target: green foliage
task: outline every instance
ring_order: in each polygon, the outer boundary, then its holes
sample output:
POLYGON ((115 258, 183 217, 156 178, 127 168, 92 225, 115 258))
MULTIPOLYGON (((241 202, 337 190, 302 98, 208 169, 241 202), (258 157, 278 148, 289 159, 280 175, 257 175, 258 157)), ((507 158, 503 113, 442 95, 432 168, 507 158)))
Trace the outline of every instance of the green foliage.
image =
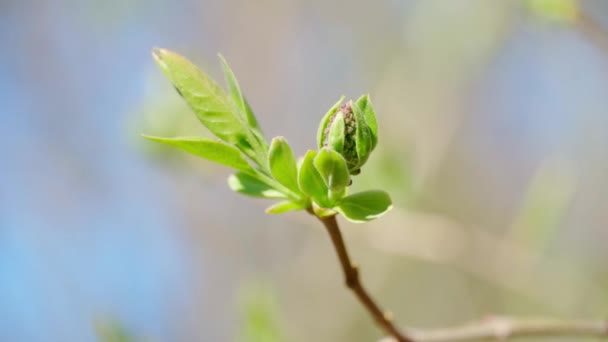
POLYGON ((358 163, 353 169, 360 169, 367 160, 372 152, 373 146, 372 133, 365 119, 365 117, 361 109, 355 104, 352 108, 354 114, 357 122, 356 131, 356 150, 358 158, 358 163))
POLYGON ((268 148, 265 140, 263 132, 249 104, 241 90, 235 75, 225 59, 221 54, 219 54, 227 84, 228 84, 230 95, 234 102, 238 107, 241 118, 246 121, 257 139, 264 149, 268 148))
POLYGON ((265 151, 254 134, 251 127, 244 120, 236 109, 236 105, 213 80, 201 71, 189 61, 176 53, 163 49, 154 49, 153 55, 160 68, 171 81, 181 95, 191 107, 201 122, 215 135, 220 139, 235 146, 241 150, 249 157, 261 166, 265 160, 265 151))
POLYGON ((298 177, 299 188, 307 195, 311 197, 316 203, 325 208, 331 207, 330 201, 328 196, 329 190, 323 178, 317 169, 314 164, 314 160, 317 155, 318 151, 308 150, 300 166, 298 177))
POLYGON ((280 214, 285 213, 291 211, 305 210, 309 204, 303 201, 298 202, 294 201, 284 201, 275 204, 271 206, 266 209, 266 213, 271 214, 280 214))
POLYGON ((370 130, 372 146, 371 147, 372 151, 376 147, 378 139, 377 122, 375 111, 372 104, 371 100, 368 94, 367 94, 360 97, 355 103, 356 107, 360 109, 367 124, 370 130))
POLYGON ((270 148, 268 153, 269 157, 269 166, 272 176, 280 183, 289 189, 296 193, 300 193, 297 177, 297 165, 295 157, 285 138, 281 137, 277 137, 272 140, 270 148))
POLYGON ((390 197, 385 191, 373 190, 358 193, 344 197, 339 204, 337 210, 347 218, 350 222, 363 222, 372 220, 381 216, 392 208, 392 203, 390 197))
POLYGON ((337 113, 333 120, 332 125, 329 131, 327 138, 327 147, 338 153, 342 155, 344 153, 345 137, 345 119, 343 113, 337 113))
POLYGON ((337 112, 345 98, 343 95, 330 109, 324 116, 321 121, 317 133, 317 144, 318 148, 322 148, 324 144, 325 136, 325 131, 329 122, 330 118, 337 112))
POLYGON ((250 165, 241 151, 234 147, 221 142, 216 141, 199 137, 186 137, 166 138, 143 135, 145 138, 157 142, 176 147, 192 154, 209 160, 235 169, 250 174, 255 174, 254 170, 250 165))
POLYGON ((252 176, 248 174, 240 172, 235 173, 237 174, 231 175, 228 179, 228 186, 234 191, 251 197, 268 198, 286 198, 287 196, 283 193, 277 190, 270 184, 263 180, 258 176, 252 176))
POLYGON ((326 185, 330 191, 330 200, 339 199, 345 194, 346 188, 349 185, 350 177, 345 160, 340 154, 327 148, 322 148, 314 159, 313 164, 318 171, 326 185))
POLYGON ((192 109, 200 120, 220 141, 197 137, 179 137, 171 138, 143 136, 148 139, 178 148, 208 160, 233 168, 238 172, 228 177, 228 185, 233 191, 252 197, 285 200, 268 207, 266 213, 277 214, 291 211, 306 210, 318 216, 328 216, 340 213, 352 222, 364 222, 380 216, 390 209, 392 205, 388 195, 380 191, 369 191, 347 196, 347 189, 351 182, 351 175, 356 175, 368 159, 378 140, 376 116, 369 95, 363 95, 354 103, 350 101, 344 104, 344 97, 334 104, 321 120, 317 134, 318 151, 309 150, 298 165, 294 153, 284 137, 274 137, 269 147, 257 119, 248 103, 232 70, 224 58, 219 55, 228 88, 228 95, 210 78, 185 58, 173 52, 163 49, 155 49, 153 55, 158 65, 192 109))
POLYGON ((377 143, 377 123, 374 110, 368 95, 364 95, 355 103, 350 101, 342 105, 343 97, 334 105, 323 118, 320 123, 317 134, 317 143, 319 148, 327 147, 342 155, 346 162, 350 173, 353 175, 359 174, 361 168, 366 162, 377 143))

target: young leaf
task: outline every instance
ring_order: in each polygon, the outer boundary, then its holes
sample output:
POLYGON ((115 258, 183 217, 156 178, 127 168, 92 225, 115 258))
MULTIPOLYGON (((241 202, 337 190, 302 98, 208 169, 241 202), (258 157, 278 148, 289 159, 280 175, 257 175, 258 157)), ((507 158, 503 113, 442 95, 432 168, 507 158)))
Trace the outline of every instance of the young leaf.
POLYGON ((301 190, 303 192, 309 196, 318 204, 323 207, 330 207, 330 202, 328 196, 328 188, 322 177, 314 166, 314 158, 318 155, 316 151, 308 150, 300 166, 298 177, 298 183, 301 190))
POLYGON ((318 148, 322 148, 325 136, 325 131, 329 122, 329 118, 334 114, 337 112, 345 97, 343 95, 339 100, 339 101, 335 103, 325 115, 322 119, 318 128, 317 135, 317 140, 318 148))
POLYGON ((370 148, 373 150, 377 144, 378 138, 377 125, 377 121, 375 111, 372 104, 369 94, 361 96, 356 102, 356 106, 360 108, 362 112, 366 122, 369 127, 371 134, 372 147, 370 148))
POLYGON ((338 193, 342 192, 348 185, 350 178, 346 162, 342 156, 336 152, 327 148, 323 148, 318 153, 313 162, 320 175, 321 175, 325 183, 332 192, 338 193))
POLYGON ((272 141, 268 154, 269 156, 269 167, 272 175, 278 182, 296 193, 300 193, 297 177, 297 167, 296 160, 292 151, 285 138, 281 137, 275 137, 272 141))
POLYGON ((262 130, 249 104, 241 90, 235 75, 222 54, 218 54, 221 62, 231 98, 237 106, 243 119, 247 122, 258 140, 267 149, 267 144, 262 130))
POLYGON ((239 116, 235 115, 233 104, 221 88, 210 78, 184 57, 168 50, 155 48, 152 55, 163 72, 171 81, 182 96, 188 103, 202 123, 215 135, 222 140, 235 145, 256 162, 263 163, 261 156, 264 152, 259 143, 244 120, 239 116))
POLYGON ((267 214, 280 214, 291 211, 303 210, 307 208, 306 207, 303 203, 299 202, 289 201, 284 201, 275 204, 267 208, 266 211, 267 214))
POLYGON ((392 203, 390 197, 386 192, 374 190, 375 191, 366 191, 347 196, 342 199, 336 209, 345 216, 345 218, 352 222, 363 222, 372 220, 381 216, 392 208, 392 203))
POLYGON ((344 149, 345 137, 345 130, 344 113, 338 112, 334 118, 327 139, 327 147, 335 151, 340 154, 342 154, 344 149))
POLYGON ((286 198, 287 196, 266 183, 257 177, 252 175, 240 172, 235 173, 237 174, 231 175, 228 179, 228 186, 234 191, 251 197, 272 198, 286 198))
POLYGON ((319 217, 327 217, 332 216, 338 214, 338 212, 333 209, 323 208, 313 205, 312 210, 315 215, 319 217))
POLYGON ((249 164, 241 151, 234 147, 214 140, 197 137, 183 137, 167 138, 143 135, 147 139, 168 145, 176 147, 182 150, 217 163, 227 166, 246 173, 253 174, 255 171, 249 164))
POLYGON ((367 160, 372 151, 372 137, 370 129, 368 125, 366 124, 363 113, 357 105, 353 104, 352 106, 353 112, 356 118, 357 123, 356 132, 356 150, 358 157, 358 165, 360 166, 364 164, 367 160))

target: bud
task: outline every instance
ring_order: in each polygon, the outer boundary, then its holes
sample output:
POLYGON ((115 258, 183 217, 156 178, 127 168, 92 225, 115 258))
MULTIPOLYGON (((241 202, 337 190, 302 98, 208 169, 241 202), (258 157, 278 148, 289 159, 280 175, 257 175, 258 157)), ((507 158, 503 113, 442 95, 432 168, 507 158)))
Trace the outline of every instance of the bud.
POLYGON ((356 175, 360 173, 360 169, 367 160, 377 141, 375 129, 375 115, 368 96, 363 96, 355 104, 352 101, 342 104, 343 98, 331 108, 322 120, 319 127, 317 140, 319 148, 327 147, 339 153, 345 159, 350 175, 356 175), (373 119, 373 130, 367 123, 366 118, 373 119), (363 105, 365 112, 360 108, 359 104, 363 105))

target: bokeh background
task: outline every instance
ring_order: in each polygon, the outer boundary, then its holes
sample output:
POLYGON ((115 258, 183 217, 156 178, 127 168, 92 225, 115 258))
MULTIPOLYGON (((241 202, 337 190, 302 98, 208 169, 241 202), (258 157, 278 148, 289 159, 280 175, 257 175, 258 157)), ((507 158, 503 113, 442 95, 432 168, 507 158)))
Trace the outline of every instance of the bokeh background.
POLYGON ((169 48, 189 57, 216 80, 223 81, 216 52, 227 57, 268 136, 285 135, 299 155, 314 147, 316 127, 321 116, 342 94, 353 97, 370 92, 380 120, 380 144, 353 188, 381 188, 390 191, 396 207, 382 219, 365 225, 343 223, 344 236, 370 290, 402 326, 441 327, 469 321, 489 314, 536 315, 585 318, 606 317, 608 305, 608 198, 608 1, 564 0, 347 1, 306 0, 149 0, 1 0, 0 5, 0 293, 0 341, 246 341, 374 341, 383 336, 349 292, 344 289, 340 270, 326 232, 306 214, 294 213, 272 218, 262 212, 269 203, 232 194, 225 184, 230 170, 142 139, 140 133, 166 136, 207 134, 154 64, 149 52, 155 46, 169 48))

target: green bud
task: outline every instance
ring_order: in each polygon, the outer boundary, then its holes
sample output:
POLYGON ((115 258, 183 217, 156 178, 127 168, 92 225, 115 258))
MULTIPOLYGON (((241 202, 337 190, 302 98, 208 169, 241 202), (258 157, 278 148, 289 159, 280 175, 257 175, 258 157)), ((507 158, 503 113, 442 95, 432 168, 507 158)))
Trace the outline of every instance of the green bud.
POLYGON ((347 164, 350 175, 356 175, 360 173, 360 169, 368 159, 374 147, 377 140, 376 132, 371 129, 366 120, 366 117, 371 118, 368 114, 370 108, 361 109, 357 104, 363 104, 367 105, 367 102, 359 101, 355 105, 352 101, 342 104, 342 99, 332 107, 323 119, 319 128, 318 140, 319 148, 328 148, 337 152, 343 157, 347 164))

